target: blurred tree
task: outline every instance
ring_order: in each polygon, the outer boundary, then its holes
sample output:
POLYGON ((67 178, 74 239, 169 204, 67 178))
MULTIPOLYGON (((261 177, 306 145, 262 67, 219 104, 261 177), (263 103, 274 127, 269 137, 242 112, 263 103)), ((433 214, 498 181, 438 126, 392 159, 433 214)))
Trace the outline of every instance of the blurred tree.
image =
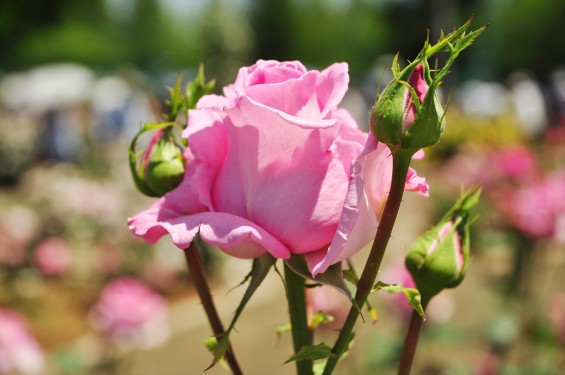
POLYGON ((565 1, 559 0, 512 0, 491 2, 482 9, 485 15, 481 18, 488 18, 493 25, 482 42, 482 57, 489 56, 481 63, 490 65, 492 70, 491 78, 504 78, 513 71, 523 68, 531 70, 543 79, 556 65, 565 63, 565 29, 562 24, 565 19, 565 1))
POLYGON ((295 19, 293 11, 294 7, 291 0, 282 0, 260 1, 253 1, 251 16, 251 25, 253 30, 255 51, 253 60, 263 59, 287 60, 296 58, 291 55, 290 48, 292 44, 300 41, 293 39, 295 24, 295 19))
POLYGON ((248 21, 242 13, 230 2, 215 0, 209 2, 209 4, 202 17, 201 34, 199 41, 202 45, 203 52, 199 59, 206 63, 207 76, 217 78, 217 87, 221 87, 229 82, 233 82, 239 68, 252 63, 250 58, 252 47, 252 31, 248 21))
POLYGON ((62 19, 62 11, 66 5, 73 2, 70 0, 54 0, 47 2, 39 2, 32 0, 21 0, 19 1, 4 1, 0 2, 0 34, 1 58, 4 68, 12 68, 23 62, 18 59, 16 52, 16 48, 23 39, 33 34, 39 29, 52 25, 58 22, 62 19))

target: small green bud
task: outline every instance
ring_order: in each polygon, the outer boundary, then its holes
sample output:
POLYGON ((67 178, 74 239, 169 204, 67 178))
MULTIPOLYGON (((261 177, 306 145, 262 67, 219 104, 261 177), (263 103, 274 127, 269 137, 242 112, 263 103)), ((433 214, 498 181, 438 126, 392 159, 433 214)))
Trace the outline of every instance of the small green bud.
POLYGON ((148 148, 146 152, 147 164, 144 165, 146 169, 145 174, 145 181, 149 189, 154 192, 156 196, 162 196, 177 187, 183 179, 184 173, 184 160, 182 156, 182 149, 174 143, 170 130, 164 130, 155 134, 152 140, 152 147, 148 148), (154 138, 158 138, 155 143, 154 138))
POLYGON ((444 128, 445 109, 440 105, 436 92, 453 63, 462 51, 471 45, 478 36, 488 27, 486 26, 471 32, 467 32, 472 21, 471 17, 464 25, 447 35, 442 34, 437 43, 432 45, 426 40, 422 49, 415 59, 401 71, 398 62, 398 54, 393 60, 392 71, 394 78, 377 98, 371 114, 370 124, 372 132, 377 139, 387 145, 393 154, 402 149, 412 154, 422 148, 431 146, 439 141, 440 136, 444 128), (440 53, 447 53, 448 57, 443 67, 438 67, 432 71, 429 67, 428 60, 433 56, 440 53))
POLYGON ((189 110, 194 108, 201 97, 210 93, 215 85, 214 81, 205 82, 203 65, 199 67, 197 76, 182 89, 182 80, 180 74, 174 86, 168 89, 170 97, 166 102, 168 111, 163 114, 164 122, 156 123, 146 123, 133 138, 128 149, 130 169, 136 186, 143 194, 154 197, 160 197, 177 187, 184 177, 185 162, 183 158, 183 145, 175 141, 175 135, 173 131, 174 127, 183 128, 187 125, 179 123, 179 114, 187 114, 189 110), (150 131, 156 131, 142 156, 136 152, 137 141, 141 135, 150 131))
POLYGON ((461 283, 465 275, 469 260, 470 241, 469 237, 470 227, 474 220, 470 214, 470 210, 477 204, 480 193, 479 189, 473 189, 462 196, 454 206, 440 221, 437 225, 422 235, 409 251, 406 257, 406 266, 411 274, 422 297, 423 302, 427 303, 434 296, 446 288, 453 288, 461 283))
POLYGON ((396 74, 395 78, 378 97, 372 111, 370 120, 372 132, 380 142, 386 143, 393 153, 402 148, 415 150, 433 145, 438 141, 444 127, 444 109, 440 106, 436 93, 436 86, 432 85, 426 81, 426 77, 424 64, 419 64, 411 71, 405 71, 396 74), (403 79, 409 73, 408 81, 403 79))
POLYGON ((183 179, 185 163, 182 154, 182 148, 175 143, 174 135, 171 127, 159 129, 153 136, 139 163, 136 158, 132 159, 132 154, 130 151, 130 164, 135 183, 138 189, 144 194, 149 196, 160 197, 177 187, 183 179))

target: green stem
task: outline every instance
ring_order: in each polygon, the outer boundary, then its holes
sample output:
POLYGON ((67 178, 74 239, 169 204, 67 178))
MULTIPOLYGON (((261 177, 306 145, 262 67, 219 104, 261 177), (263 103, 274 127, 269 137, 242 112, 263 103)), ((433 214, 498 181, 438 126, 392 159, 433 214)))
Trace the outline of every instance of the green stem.
POLYGON ((403 347, 400 359, 398 371, 398 375, 409 375, 410 373, 418 342, 419 336, 423 321, 422 317, 418 314, 416 310, 413 310, 407 333, 405 338, 403 347))
MULTIPOLYGON (((192 241, 190 247, 184 251, 187 264, 194 284, 209 321, 209 323, 216 337, 220 337, 225 331, 213 301, 211 293, 205 274, 204 269, 198 250, 197 246, 195 241, 192 241)), ((225 357, 229 367, 234 375, 242 375, 243 373, 239 366, 232 348, 230 344, 226 352, 225 357)))
POLYGON ((390 237, 400 206, 405 186, 408 169, 411 161, 412 153, 400 151, 393 155, 393 172, 390 191, 374 241, 362 274, 357 285, 357 291, 354 299, 355 303, 351 308, 347 318, 341 330, 338 338, 332 350, 333 355, 329 357, 323 375, 331 375, 339 360, 348 347, 353 329, 362 308, 366 301, 372 289, 390 237))
MULTIPOLYGON (((288 306, 291 324, 293 343, 295 354, 299 352, 302 347, 312 345, 312 336, 308 326, 306 312, 306 308, 304 278, 291 270, 285 263, 284 270, 286 285, 288 306)), ((298 375, 313 375, 313 362, 310 360, 302 360, 300 361, 295 361, 298 375)))

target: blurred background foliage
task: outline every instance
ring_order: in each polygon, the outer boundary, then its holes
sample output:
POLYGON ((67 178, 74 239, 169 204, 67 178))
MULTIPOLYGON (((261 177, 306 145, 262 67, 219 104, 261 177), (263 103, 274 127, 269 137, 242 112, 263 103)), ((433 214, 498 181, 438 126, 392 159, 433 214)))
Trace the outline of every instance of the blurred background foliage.
POLYGON ((299 59, 307 64, 322 67, 336 61, 348 61, 354 82, 361 80, 380 55, 400 52, 405 56, 415 56, 422 43, 425 31, 429 28, 431 39, 437 38, 440 29, 449 30, 460 24, 472 14, 476 14, 476 25, 489 23, 493 26, 477 46, 465 53, 465 60, 458 65, 458 78, 505 79, 508 74, 518 69, 529 69, 544 80, 547 73, 565 60, 565 46, 557 41, 565 40, 565 29, 561 26, 565 15, 565 3, 558 0, 312 0, 231 1, 211 0, 89 0, 77 2, 70 0, 52 0, 48 2, 33 0, 5 1, 0 2, 0 37, 2 69, 6 71, 22 69, 49 62, 73 61, 85 64, 99 71, 108 71, 125 64, 131 64, 145 71, 156 73, 173 70, 181 70, 204 61, 209 65, 210 73, 226 80, 232 77, 238 67, 249 64, 258 58, 299 59))

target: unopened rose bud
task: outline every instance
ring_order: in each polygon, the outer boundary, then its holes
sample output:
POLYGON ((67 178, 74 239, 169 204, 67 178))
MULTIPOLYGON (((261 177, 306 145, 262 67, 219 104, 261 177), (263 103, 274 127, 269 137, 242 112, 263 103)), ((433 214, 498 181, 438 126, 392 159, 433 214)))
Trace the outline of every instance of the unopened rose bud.
POLYGON ((153 136, 147 148, 143 154, 139 167, 138 168, 135 159, 132 168, 134 180, 139 190, 146 195, 158 197, 162 196, 177 187, 183 179, 184 173, 184 160, 182 154, 182 148, 176 144, 173 133, 171 128, 165 128, 157 131, 153 136))
POLYGON ((147 150, 144 165, 145 169, 145 181, 150 190, 154 192, 156 196, 161 196, 177 187, 183 179, 184 171, 184 160, 182 156, 182 149, 175 143, 171 131, 165 130, 155 134, 150 146, 147 150))
POLYGON ((378 97, 372 111, 370 120, 372 132, 380 142, 386 143, 393 153, 401 149, 411 149, 415 150, 433 145, 438 141, 444 127, 444 110, 439 104, 436 93, 436 85, 431 85, 426 79, 425 68, 424 64, 417 64, 413 70, 406 69, 401 72, 393 68, 394 79, 383 91, 378 97))
POLYGON ((446 288, 453 288, 460 284, 464 277, 469 260, 469 251, 470 243, 469 236, 470 226, 473 221, 469 211, 477 204, 480 192, 477 188, 465 194, 435 227, 424 233, 416 243, 409 251, 406 258, 406 266, 410 272, 422 297, 423 303, 427 303, 434 296, 446 288))

